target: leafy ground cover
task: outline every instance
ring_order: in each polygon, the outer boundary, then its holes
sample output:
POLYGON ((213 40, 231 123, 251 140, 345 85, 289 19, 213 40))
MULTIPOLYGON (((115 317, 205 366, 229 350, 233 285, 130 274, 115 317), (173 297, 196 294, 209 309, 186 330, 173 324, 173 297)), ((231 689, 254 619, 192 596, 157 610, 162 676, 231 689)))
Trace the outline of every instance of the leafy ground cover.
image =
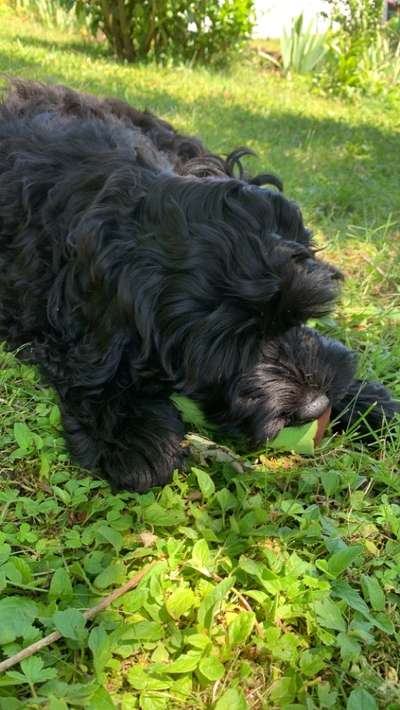
MULTIPOLYGON (((70 465, 60 433, 58 408, 53 393, 40 384, 36 372, 7 353, 0 352, 0 646, 3 659, 57 628, 64 638, 0 676, 0 710, 29 708, 106 710, 110 708, 252 710, 283 708, 287 710, 399 708, 400 540, 399 428, 374 451, 359 448, 350 436, 330 437, 314 459, 265 452, 242 453, 192 433, 189 473, 176 472, 172 485, 143 495, 111 494, 106 483, 88 477, 70 465), (85 626, 82 612, 151 562, 155 564, 139 585, 85 626)), ((0 13, 0 69, 8 73, 61 82, 100 94, 113 94, 160 113, 188 132, 198 133, 215 150, 224 151, 245 143, 260 154, 253 169, 268 168, 283 177, 287 193, 298 200, 327 255, 350 275, 336 314, 320 326, 360 351, 360 374, 382 379, 400 396, 399 133, 398 104, 366 100, 346 105, 311 93, 307 84, 285 81, 247 62, 224 74, 179 68, 129 67, 116 63, 102 49, 41 29, 1 8, 0 13)))

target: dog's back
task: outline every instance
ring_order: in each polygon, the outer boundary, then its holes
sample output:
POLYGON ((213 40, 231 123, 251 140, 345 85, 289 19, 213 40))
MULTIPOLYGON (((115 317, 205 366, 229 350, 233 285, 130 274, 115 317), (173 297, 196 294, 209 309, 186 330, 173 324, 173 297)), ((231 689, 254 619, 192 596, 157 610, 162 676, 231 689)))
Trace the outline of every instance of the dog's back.
POLYGON ((13 347, 18 347, 48 329, 48 300, 52 285, 60 275, 74 245, 74 234, 80 222, 91 214, 93 219, 102 220, 101 210, 105 200, 112 201, 113 209, 118 216, 118 235, 123 234, 124 222, 147 187, 139 188, 162 171, 173 172, 165 155, 160 154, 141 131, 126 128, 119 123, 112 125, 96 120, 75 120, 65 122, 62 116, 46 111, 14 113, 12 103, 6 102, 0 106, 0 272, 0 339, 5 339, 13 347))
POLYGON ((65 121, 77 119, 84 121, 94 119, 107 123, 119 123, 129 128, 138 129, 151 141, 157 150, 164 153, 178 174, 202 177, 216 176, 235 177, 255 185, 272 185, 282 192, 283 184, 277 176, 267 172, 252 177, 243 169, 242 157, 254 155, 253 151, 242 147, 235 149, 226 158, 216 154, 208 149, 198 138, 180 133, 168 122, 146 109, 142 111, 119 99, 113 98, 102 98, 86 93, 82 93, 61 85, 46 85, 39 82, 15 78, 9 78, 3 98, 3 103, 16 116, 34 117, 39 115, 50 117, 56 115, 65 121))

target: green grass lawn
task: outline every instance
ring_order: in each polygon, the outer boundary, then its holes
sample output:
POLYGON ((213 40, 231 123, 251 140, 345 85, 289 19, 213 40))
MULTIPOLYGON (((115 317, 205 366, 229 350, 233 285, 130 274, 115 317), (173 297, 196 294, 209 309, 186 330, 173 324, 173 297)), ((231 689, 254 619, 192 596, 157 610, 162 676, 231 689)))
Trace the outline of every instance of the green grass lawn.
MULTIPOLYGON (((400 527, 399 428, 375 450, 360 449, 350 436, 327 438, 315 459, 259 453, 243 455, 193 434, 190 473, 177 472, 171 485, 144 495, 111 494, 108 486, 71 466, 63 444, 55 395, 40 384, 36 372, 4 352, 0 361, 0 661, 57 628, 64 638, 0 676, 0 710, 26 708, 107 710, 111 708, 252 710, 283 708, 287 710, 400 708, 400 527), (151 562, 156 564, 139 585, 85 626, 82 613, 151 562)), ((65 84, 99 94, 115 95, 160 114, 184 131, 198 134, 213 149, 221 153, 243 143, 259 153, 251 168, 267 168, 283 177, 287 194, 298 201, 326 254, 349 274, 336 314, 320 326, 360 352, 360 375, 383 380, 400 397, 400 276, 399 103, 364 99, 350 104, 318 96, 302 81, 286 81, 249 61, 225 74, 181 68, 134 67, 118 64, 101 48, 86 47, 77 39, 51 33, 0 9, 0 71, 65 84)))

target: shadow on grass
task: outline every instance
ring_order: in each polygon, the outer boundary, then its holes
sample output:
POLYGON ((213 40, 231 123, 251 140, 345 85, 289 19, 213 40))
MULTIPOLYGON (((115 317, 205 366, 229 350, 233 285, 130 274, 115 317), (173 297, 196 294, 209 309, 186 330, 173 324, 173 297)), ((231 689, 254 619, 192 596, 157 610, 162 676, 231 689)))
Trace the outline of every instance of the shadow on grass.
MULTIPOLYGON (((287 194, 299 202, 305 213, 307 221, 325 228, 344 231, 349 223, 373 228, 400 214, 400 204, 398 155, 400 151, 400 137, 395 133, 367 123, 354 125, 331 117, 318 118, 290 111, 265 108, 265 113, 248 109, 233 99, 234 95, 225 92, 222 85, 220 92, 210 95, 187 101, 160 88, 163 84, 152 77, 147 87, 136 85, 127 78, 102 76, 100 66, 98 77, 82 77, 82 81, 73 83, 76 88, 100 95, 112 95, 128 101, 139 108, 147 108, 176 124, 181 131, 198 134, 213 151, 227 153, 239 145, 247 145, 256 151, 258 158, 248 162, 249 170, 256 172, 263 170, 271 171, 280 176, 284 183, 287 194)), ((19 57, 17 53, 11 58, 5 54, 0 54, 0 67, 7 71, 47 81, 71 84, 70 80, 59 67, 53 72, 46 72, 41 65, 19 57)), ((18 39, 23 46, 68 49, 96 58, 111 56, 99 47, 77 42, 59 43, 27 36, 18 39)), ((116 69, 122 67, 129 72, 126 66, 116 63, 116 69)))
POLYGON ((53 50, 58 50, 82 54, 93 59, 105 58, 112 61, 115 56, 110 48, 104 43, 86 40, 66 39, 51 39, 41 38, 29 35, 23 35, 18 38, 21 44, 38 49, 53 50))

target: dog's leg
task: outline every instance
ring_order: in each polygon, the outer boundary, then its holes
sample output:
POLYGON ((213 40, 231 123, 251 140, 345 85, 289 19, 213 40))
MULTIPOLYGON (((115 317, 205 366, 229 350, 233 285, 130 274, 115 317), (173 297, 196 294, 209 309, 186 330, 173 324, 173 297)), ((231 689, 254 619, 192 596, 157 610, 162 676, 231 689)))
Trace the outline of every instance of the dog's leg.
POLYGON ((132 381, 132 372, 126 364, 122 364, 126 345, 125 339, 117 334, 108 344, 108 348, 101 351, 88 337, 72 349, 58 349, 51 343, 34 342, 27 352, 27 359, 40 367, 44 379, 55 388, 58 394, 66 443, 74 462, 85 468, 97 469, 108 478, 113 488, 143 492, 153 486, 166 484, 171 479, 173 470, 181 465, 185 451, 180 445, 184 435, 184 426, 176 409, 169 399, 171 392, 157 383, 157 378, 148 377, 144 382, 137 377, 132 381))
POLYGON ((167 484, 171 479, 174 469, 181 467, 184 457, 184 449, 180 446, 184 435, 184 426, 175 407, 166 399, 140 399, 130 390, 126 390, 120 397, 112 396, 108 399, 88 398, 83 397, 79 402, 67 396, 61 404, 61 408, 67 445, 74 460, 83 467, 98 468, 109 480, 113 489, 127 489, 133 491, 143 492, 154 486, 167 484))
POLYGON ((379 433, 395 417, 396 413, 400 413, 400 402, 393 400, 390 394, 383 385, 377 382, 368 382, 357 380, 353 380, 344 397, 333 406, 332 416, 337 419, 337 428, 341 430, 347 430, 357 423, 357 429, 360 433, 362 438, 368 437, 372 431, 379 433))

